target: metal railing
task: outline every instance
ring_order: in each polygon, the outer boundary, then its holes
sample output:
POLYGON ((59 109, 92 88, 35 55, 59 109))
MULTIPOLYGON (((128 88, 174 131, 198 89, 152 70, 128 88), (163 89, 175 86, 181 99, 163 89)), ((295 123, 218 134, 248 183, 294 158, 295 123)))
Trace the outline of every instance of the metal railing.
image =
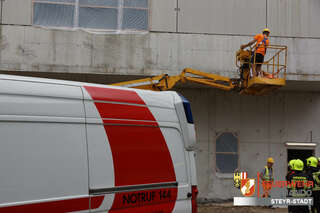
MULTIPOLYGON (((287 56, 288 58, 287 51, 287 46, 279 45, 269 45, 266 50, 273 50, 275 51, 270 58, 266 59, 265 59, 263 63, 256 63, 256 54, 254 54, 254 58, 253 62, 254 63, 250 62, 250 67, 252 68, 252 72, 253 76, 257 76, 256 69, 256 65, 257 65, 261 64, 262 68, 263 66, 267 68, 265 72, 265 70, 260 70, 263 72, 263 76, 264 75, 268 74, 270 78, 278 78, 282 77, 282 78, 286 79, 287 65, 287 56)), ((262 75, 262 73, 258 73, 258 75, 262 75)), ((256 48, 255 47, 250 49, 252 50, 256 48)))

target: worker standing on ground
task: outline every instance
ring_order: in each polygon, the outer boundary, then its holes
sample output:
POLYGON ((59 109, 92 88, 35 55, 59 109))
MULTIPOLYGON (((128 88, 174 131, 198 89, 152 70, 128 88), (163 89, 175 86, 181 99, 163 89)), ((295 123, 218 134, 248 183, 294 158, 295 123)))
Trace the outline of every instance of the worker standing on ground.
POLYGON ((272 167, 274 163, 274 159, 271 157, 270 156, 267 160, 267 167, 266 165, 260 174, 260 177, 262 181, 263 191, 264 191, 262 197, 270 197, 270 193, 272 186, 272 184, 274 180, 273 173, 273 169, 272 167))
MULTIPOLYGON (((309 176, 303 171, 304 169, 304 164, 302 160, 298 159, 294 161, 293 167, 294 173, 288 176, 289 186, 289 193, 288 197, 292 197, 299 198, 308 197, 308 193, 305 191, 309 189, 308 182, 309 181, 311 180, 309 176), (299 183, 303 183, 304 184, 299 184, 299 183)), ((309 207, 307 206, 288 206, 288 209, 289 213, 309 213, 309 207)))
POLYGON ((312 156, 313 157, 309 157, 307 160, 306 159, 308 168, 307 169, 307 173, 312 179, 314 184, 312 190, 313 204, 312 209, 311 207, 312 212, 320 212, 320 173, 318 167, 318 160, 316 157, 312 156))
POLYGON ((256 44, 254 50, 254 52, 252 56, 252 60, 251 63, 256 65, 253 68, 254 71, 253 75, 257 76, 261 75, 261 68, 262 64, 264 61, 264 57, 266 53, 267 47, 269 44, 269 40, 270 30, 267 28, 265 28, 262 32, 262 34, 258 34, 254 36, 254 39, 247 44, 243 45, 241 45, 240 49, 246 49, 244 48, 254 45, 252 44, 256 44))

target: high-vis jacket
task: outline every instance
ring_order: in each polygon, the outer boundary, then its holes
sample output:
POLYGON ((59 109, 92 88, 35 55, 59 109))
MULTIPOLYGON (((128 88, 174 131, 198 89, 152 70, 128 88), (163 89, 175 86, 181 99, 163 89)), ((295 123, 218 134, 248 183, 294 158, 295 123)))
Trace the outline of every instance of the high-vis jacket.
POLYGON ((262 176, 265 181, 273 181, 274 179, 273 174, 273 170, 271 167, 270 169, 266 166, 265 165, 263 172, 262 171, 262 176))
POLYGON ((314 184, 314 185, 312 189, 312 191, 320 191, 320 171, 316 168, 311 168, 313 169, 309 170, 309 176, 310 174, 313 180, 314 184))
POLYGON ((267 36, 262 34, 258 34, 254 36, 254 39, 257 41, 256 48, 255 52, 264 55, 266 54, 266 49, 269 44, 269 40, 267 36))

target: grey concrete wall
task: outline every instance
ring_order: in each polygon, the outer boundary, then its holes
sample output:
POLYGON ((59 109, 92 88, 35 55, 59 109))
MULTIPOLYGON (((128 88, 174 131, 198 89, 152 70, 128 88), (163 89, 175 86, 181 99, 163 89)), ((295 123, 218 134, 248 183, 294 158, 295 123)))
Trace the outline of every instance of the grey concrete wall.
MULTIPOLYGON (((224 132, 233 132, 237 133, 239 141, 239 169, 242 171, 247 171, 249 178, 256 178, 258 172, 262 170, 265 165, 267 157, 271 156, 275 159, 274 170, 276 180, 285 180, 285 175, 287 171, 287 148, 284 142, 305 142, 307 143, 311 141, 310 130, 313 134, 313 142, 317 142, 316 154, 320 156, 320 132, 318 127, 320 123, 320 93, 309 93, 287 92, 267 97, 239 96, 239 95, 211 89, 183 89, 179 91, 190 100, 195 120, 197 136, 197 163, 200 198, 202 200, 208 199, 209 200, 230 199, 234 196, 242 196, 238 189, 233 188, 233 176, 223 177, 216 171, 215 144, 217 133, 224 132)), ((273 189, 272 195, 276 196, 286 191, 273 189)))
POLYGON ((177 22, 177 12, 175 9, 177 5, 177 4, 176 0, 160 0, 162 1, 152 0, 154 1, 150 1, 151 6, 150 7, 150 30, 153 31, 175 32, 176 32, 177 22))
MULTIPOLYGON (((246 43, 253 38, 246 36, 208 35, 194 34, 155 33, 141 34, 117 34, 113 35, 107 34, 97 34, 80 31, 49 29, 35 27, 11 26, 2 26, 2 32, 0 44, 0 70, 48 72, 84 73, 95 74, 136 75, 156 75, 164 73, 168 73, 172 75, 179 74, 183 68, 189 67, 230 77, 237 77, 235 62, 235 51, 239 49, 240 44, 246 43)), ((289 49, 288 64, 288 80, 320 81, 320 70, 317 65, 320 58, 320 39, 296 38, 277 38, 271 38, 271 43, 287 45, 289 49)))
POLYGON ((180 10, 179 15, 179 20, 178 24, 180 32, 203 33, 226 34, 239 34, 246 35, 255 34, 266 26, 266 0, 213 0, 184 0, 179 2, 179 6, 180 10))
POLYGON ((3 13, 2 20, 2 24, 6 24, 27 25, 31 25, 32 23, 32 0, 7 0, 3 1, 3 9, 2 7, 3 13))
MULTIPOLYGON (((320 2, 316 0, 303 1, 299 0, 216 0, 201 0, 195 1, 189 0, 177 1, 179 0, 172 1, 170 5, 167 1, 156 1, 157 7, 166 9, 167 11, 163 13, 159 13, 152 15, 157 31, 165 31, 176 32, 170 28, 158 27, 158 20, 166 26, 172 26, 176 21, 176 17, 171 13, 176 6, 176 2, 178 1, 179 10, 178 15, 178 32, 201 33, 247 35, 255 34, 267 25, 272 31, 272 35, 291 37, 315 37, 319 38, 320 34, 320 30, 317 26, 320 19, 320 2)), ((152 11, 156 11, 156 8, 152 7, 152 11)))
POLYGON ((273 35, 281 36, 302 37, 315 37, 319 38, 320 36, 319 20, 320 20, 320 0, 310 0, 306 1, 296 0, 268 0, 268 25, 272 30, 273 35))
MULTIPOLYGON (((256 33, 266 26, 270 27, 273 35, 279 36, 300 37, 320 37, 320 28, 317 26, 320 19, 320 2, 316 0, 300 1, 302 0, 200 0, 196 1, 190 0, 150 0, 150 28, 152 31, 175 32, 178 28, 178 32, 200 33, 224 34, 243 35, 251 35, 256 33), (175 9, 178 5, 178 13, 175 9)), ((3 4, 3 24, 32 25, 32 0, 6 0, 3 4)))

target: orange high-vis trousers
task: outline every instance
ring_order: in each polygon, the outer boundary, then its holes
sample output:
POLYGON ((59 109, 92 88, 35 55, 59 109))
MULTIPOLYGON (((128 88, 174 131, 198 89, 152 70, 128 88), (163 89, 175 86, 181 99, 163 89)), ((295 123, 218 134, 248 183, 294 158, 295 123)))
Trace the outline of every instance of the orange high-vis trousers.
POLYGON ((263 185, 262 183, 263 189, 263 193, 262 197, 269 197, 270 192, 272 187, 272 181, 264 181, 263 185))

